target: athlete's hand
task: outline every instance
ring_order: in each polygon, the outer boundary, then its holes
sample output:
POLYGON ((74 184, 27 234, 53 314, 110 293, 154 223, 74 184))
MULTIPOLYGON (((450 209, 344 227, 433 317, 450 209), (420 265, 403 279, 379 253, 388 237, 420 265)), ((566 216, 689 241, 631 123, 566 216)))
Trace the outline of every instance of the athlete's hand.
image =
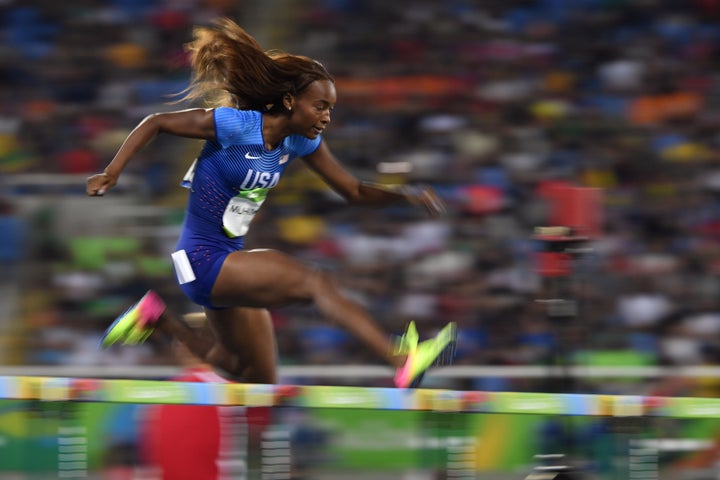
POLYGON ((86 182, 86 192, 88 196, 102 196, 117 183, 117 177, 108 174, 104 172, 102 173, 89 176, 86 182))
POLYGON ((415 186, 409 188, 407 195, 408 200, 411 204, 423 206, 431 216, 435 217, 443 215, 447 212, 446 205, 433 189, 429 186, 425 185, 415 186))

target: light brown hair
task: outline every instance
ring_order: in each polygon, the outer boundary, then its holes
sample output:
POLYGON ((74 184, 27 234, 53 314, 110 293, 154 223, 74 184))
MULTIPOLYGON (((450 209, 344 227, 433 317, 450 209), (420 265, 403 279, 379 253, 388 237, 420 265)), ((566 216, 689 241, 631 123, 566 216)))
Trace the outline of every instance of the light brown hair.
POLYGON ((210 107, 224 106, 277 113, 285 110, 282 100, 285 94, 299 95, 313 82, 319 80, 334 80, 321 63, 306 56, 290 54, 278 51, 264 51, 253 37, 233 21, 227 18, 220 18, 208 26, 194 27, 192 41, 185 46, 189 53, 193 72, 190 86, 186 92, 186 99, 204 99, 210 107))

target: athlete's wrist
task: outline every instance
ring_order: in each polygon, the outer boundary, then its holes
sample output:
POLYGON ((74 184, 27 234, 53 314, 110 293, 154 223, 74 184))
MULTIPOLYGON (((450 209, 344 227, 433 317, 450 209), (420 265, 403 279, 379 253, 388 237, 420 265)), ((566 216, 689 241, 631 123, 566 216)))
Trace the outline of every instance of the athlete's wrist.
POLYGON ((442 215, 446 213, 446 207, 444 203, 430 187, 425 185, 419 186, 407 185, 401 187, 405 195, 408 202, 413 205, 424 207, 431 215, 436 216, 442 215))
POLYGON ((113 180, 117 180, 119 178, 120 172, 114 172, 108 168, 107 168, 103 170, 103 173, 107 176, 113 179, 113 180))

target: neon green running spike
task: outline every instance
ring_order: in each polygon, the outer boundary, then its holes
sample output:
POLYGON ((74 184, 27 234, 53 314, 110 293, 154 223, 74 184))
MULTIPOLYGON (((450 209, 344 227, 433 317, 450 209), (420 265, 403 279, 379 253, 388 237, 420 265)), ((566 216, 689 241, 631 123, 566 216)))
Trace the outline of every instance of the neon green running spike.
POLYGON ((414 344, 411 335, 406 335, 411 332, 411 326, 408 327, 408 331, 399 341, 403 345, 403 338, 407 338, 404 344, 408 349, 406 363, 397 370, 394 379, 395 385, 400 388, 417 388, 421 383, 425 373, 430 367, 450 364, 454 358, 457 336, 456 324, 452 322, 446 325, 435 337, 418 344, 416 330, 414 344))
POLYGON ((144 327, 140 327, 137 325, 133 325, 128 332, 126 336, 122 342, 125 345, 136 345, 144 343, 154 331, 154 327, 150 326, 144 327))
POLYGON ((101 348, 107 348, 114 344, 120 342, 125 345, 134 345, 142 343, 151 335, 154 330, 154 325, 165 309, 165 305, 161 298, 153 291, 148 291, 143 298, 115 320, 108 328, 105 332, 101 341, 101 348))
POLYGON ((414 321, 411 321, 408 325, 404 334, 396 340, 394 355, 406 355, 412 350, 416 348, 419 340, 417 329, 414 321))

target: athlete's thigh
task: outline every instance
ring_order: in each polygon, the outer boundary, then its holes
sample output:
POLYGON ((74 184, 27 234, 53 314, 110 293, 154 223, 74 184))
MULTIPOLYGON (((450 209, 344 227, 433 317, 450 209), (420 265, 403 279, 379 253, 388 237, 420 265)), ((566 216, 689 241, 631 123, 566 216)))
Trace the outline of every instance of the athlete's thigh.
POLYGON ((266 309, 240 307, 218 310, 205 309, 207 317, 220 342, 229 350, 239 356, 242 366, 243 381, 251 383, 277 383, 278 379, 277 366, 277 346, 274 329, 270 314, 266 309))
POLYGON ((318 271, 310 268, 287 255, 275 250, 251 250, 232 252, 225 260, 212 290, 212 303, 216 306, 278 307, 292 303, 309 301, 313 298, 312 294, 317 285, 318 271))

